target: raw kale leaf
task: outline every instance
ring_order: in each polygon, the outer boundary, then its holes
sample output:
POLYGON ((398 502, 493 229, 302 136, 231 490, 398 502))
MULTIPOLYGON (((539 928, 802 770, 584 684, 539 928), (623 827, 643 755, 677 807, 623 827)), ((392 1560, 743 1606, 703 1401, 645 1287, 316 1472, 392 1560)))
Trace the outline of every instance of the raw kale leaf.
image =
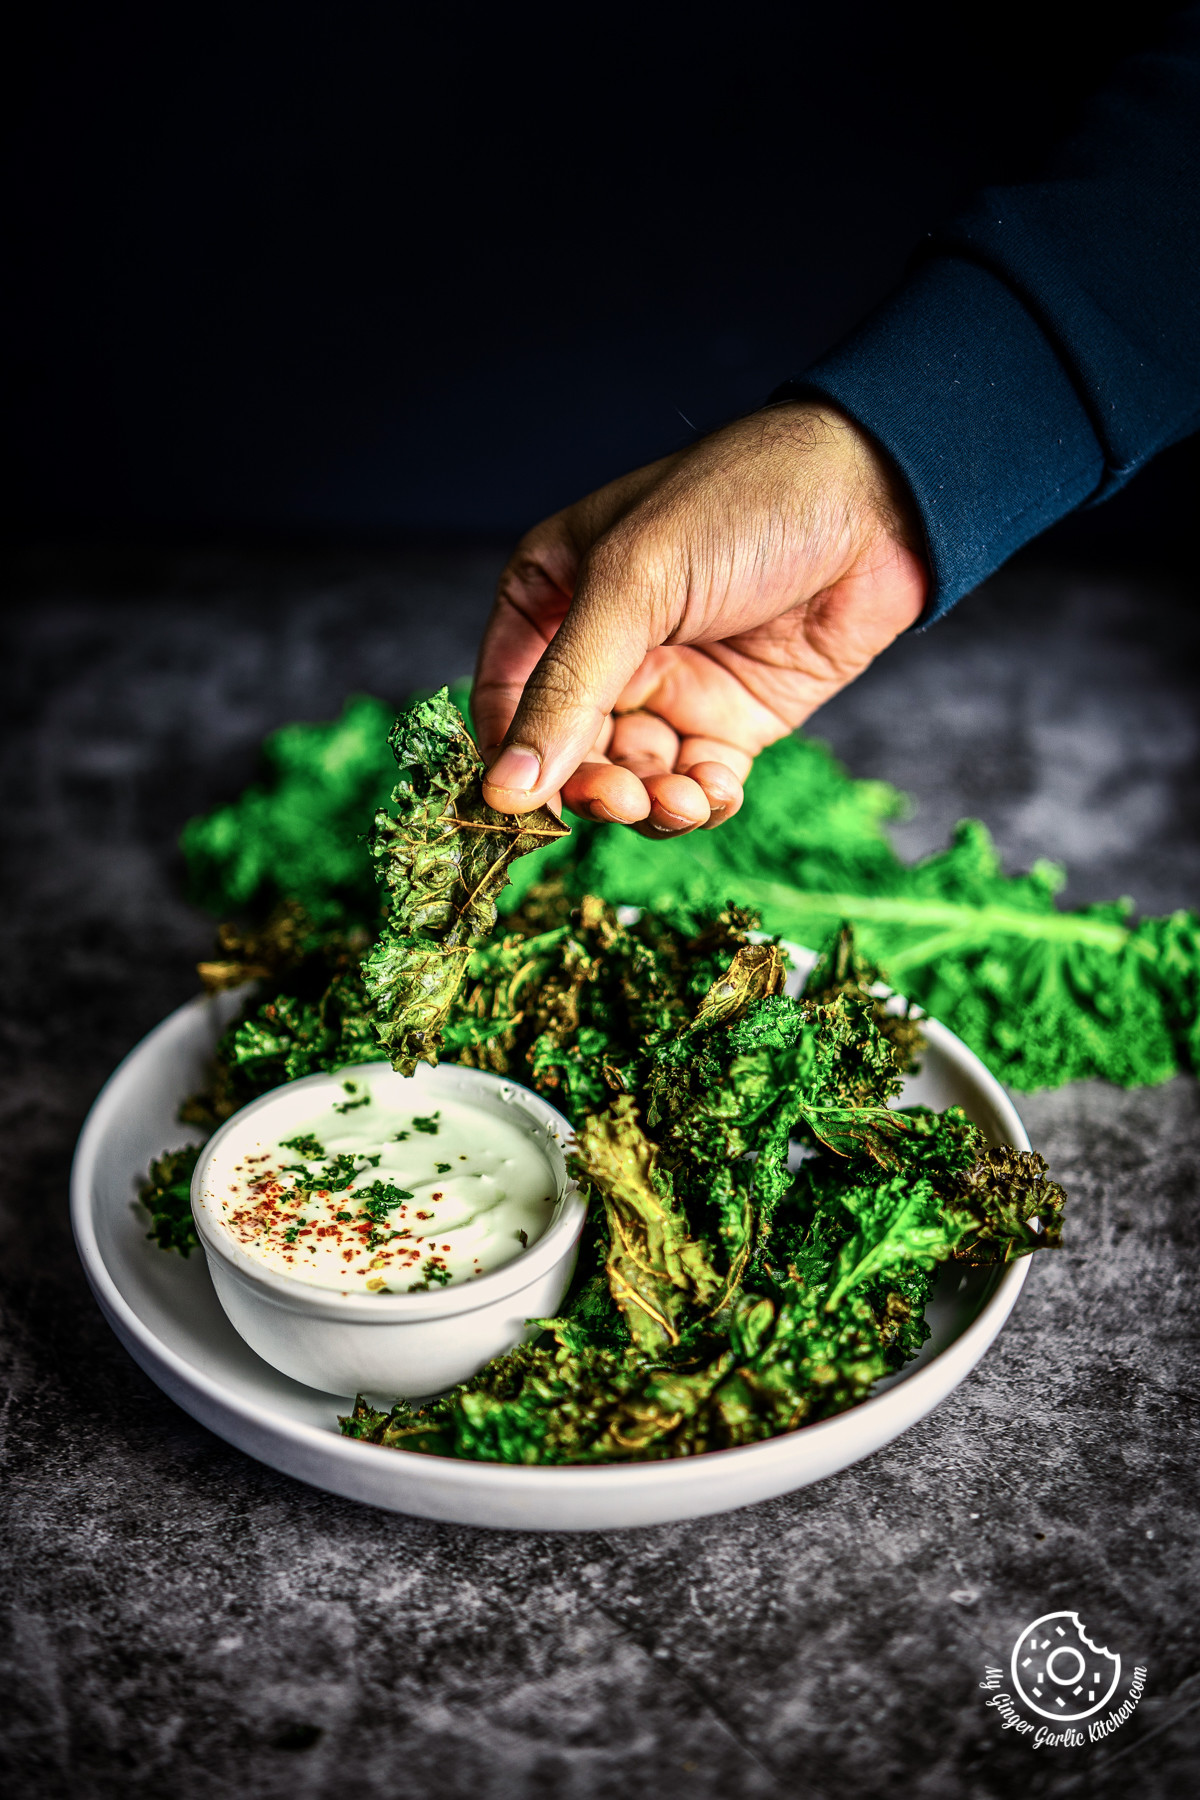
POLYGON ((252 912, 260 916, 282 896, 295 902, 321 924, 350 919, 372 924, 378 914, 378 901, 364 839, 368 819, 385 800, 394 777, 386 736, 395 712, 379 700, 360 695, 347 701, 341 719, 322 724, 293 723, 272 734, 262 747, 269 777, 231 804, 189 822, 181 836, 192 898, 221 917, 252 912))
POLYGON ((410 1075, 419 1060, 436 1064, 446 1021, 464 979, 472 942, 487 936, 496 920, 496 897, 508 880, 508 865, 519 856, 566 834, 567 828, 546 807, 517 817, 498 813, 481 798, 483 764, 446 689, 428 700, 419 702, 397 720, 388 739, 400 772, 388 807, 378 810, 369 848, 388 898, 382 934, 363 964, 363 976, 374 1007, 378 1037, 397 1068, 410 1075))

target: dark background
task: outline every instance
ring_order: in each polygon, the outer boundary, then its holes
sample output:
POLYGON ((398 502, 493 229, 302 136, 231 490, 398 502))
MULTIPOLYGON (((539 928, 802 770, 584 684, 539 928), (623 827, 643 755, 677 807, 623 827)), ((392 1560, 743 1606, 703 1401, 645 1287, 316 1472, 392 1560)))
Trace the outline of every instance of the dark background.
MULTIPOLYGON (((13 251, 6 303, 3 503, 11 536, 30 538, 291 536, 504 539, 586 489, 754 405, 839 337, 890 288, 924 235, 978 183, 1029 176, 1088 91, 1173 8, 1158 1, 1105 24, 1094 7, 762 4, 706 11, 691 5, 565 7, 51 4, 25 18, 5 78, 5 202, 13 251)), ((1066 529, 1067 547, 1170 559, 1183 547, 1180 513, 1200 466, 1192 448, 1176 451, 1116 502, 1066 529)))

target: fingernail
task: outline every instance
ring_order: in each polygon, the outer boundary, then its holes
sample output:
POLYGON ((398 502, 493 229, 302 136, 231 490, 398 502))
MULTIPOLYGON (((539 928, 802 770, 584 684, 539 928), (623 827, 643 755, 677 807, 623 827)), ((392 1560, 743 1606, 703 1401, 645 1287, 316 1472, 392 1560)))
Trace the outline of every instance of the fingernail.
POLYGON ((525 793, 533 790, 538 784, 541 774, 541 760, 535 751, 520 745, 509 745, 503 749, 487 775, 488 785, 512 792, 525 793))

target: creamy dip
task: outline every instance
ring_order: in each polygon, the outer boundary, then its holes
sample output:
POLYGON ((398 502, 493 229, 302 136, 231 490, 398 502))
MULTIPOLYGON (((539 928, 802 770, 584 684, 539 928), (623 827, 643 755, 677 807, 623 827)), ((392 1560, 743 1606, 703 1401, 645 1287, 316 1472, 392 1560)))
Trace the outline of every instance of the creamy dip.
POLYGON ((551 1166, 527 1131, 497 1112, 437 1096, 436 1110, 422 1114, 416 1094, 399 1106, 371 1082, 350 1072, 298 1119, 294 1107, 287 1108, 286 1123, 264 1108, 260 1138, 246 1132, 214 1178, 206 1200, 238 1247, 272 1271, 318 1286, 346 1291, 405 1292, 467 1280, 507 1264, 541 1236, 551 1221, 557 1190, 551 1166), (273 1123, 281 1136, 268 1136, 273 1123))

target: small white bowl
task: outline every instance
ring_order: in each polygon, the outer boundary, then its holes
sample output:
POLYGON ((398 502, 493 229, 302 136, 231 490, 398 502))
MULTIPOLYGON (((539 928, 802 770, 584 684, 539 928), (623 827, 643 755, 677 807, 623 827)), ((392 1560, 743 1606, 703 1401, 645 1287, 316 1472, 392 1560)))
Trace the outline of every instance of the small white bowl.
POLYGON ((316 1075, 273 1089, 231 1117, 212 1138, 194 1172, 191 1193, 196 1226, 220 1304, 239 1334, 267 1363, 305 1385, 325 1392, 366 1394, 385 1400, 432 1395, 476 1374, 488 1361, 522 1341, 531 1318, 554 1316, 573 1273, 586 1206, 564 1163, 572 1132, 566 1119, 538 1095, 495 1074, 452 1065, 420 1066, 412 1078, 401 1077, 385 1062, 356 1066, 348 1072, 399 1105, 427 1112, 445 1098, 517 1124, 548 1168, 557 1194, 549 1223, 538 1239, 499 1270, 429 1291, 380 1294, 320 1287, 269 1269, 242 1248, 223 1222, 219 1195, 227 1191, 233 1166, 254 1143, 272 1141, 297 1125, 297 1099, 312 1113, 340 1096, 344 1072, 316 1075))

